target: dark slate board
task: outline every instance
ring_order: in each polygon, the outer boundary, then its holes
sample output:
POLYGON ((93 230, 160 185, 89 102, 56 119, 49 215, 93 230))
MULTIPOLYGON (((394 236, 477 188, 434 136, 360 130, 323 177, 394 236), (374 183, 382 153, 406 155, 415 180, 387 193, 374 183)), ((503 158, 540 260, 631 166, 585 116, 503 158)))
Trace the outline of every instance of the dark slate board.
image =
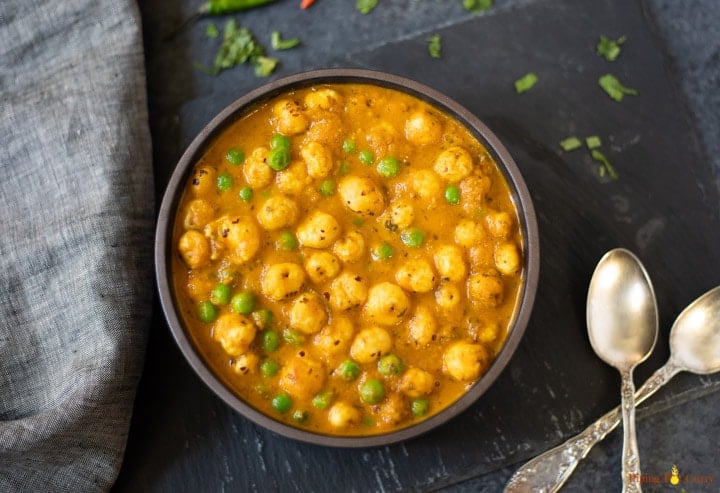
MULTIPOLYGON (((638 253, 653 279, 660 309, 661 335, 653 356, 635 372, 640 383, 668 357, 667 334, 673 319, 686 303, 720 282, 718 194, 684 100, 675 84, 664 48, 638 1, 619 0, 547 1, 501 10, 494 15, 468 19, 432 32, 443 35, 443 59, 429 60, 426 49, 428 32, 345 56, 330 51, 302 66, 363 66, 406 75, 443 91, 473 111, 495 131, 516 159, 531 191, 539 219, 542 253, 541 277, 536 306, 524 340, 508 368, 481 401, 453 421, 420 438, 392 447, 361 450, 326 449, 279 438, 235 414, 200 383, 179 354, 157 309, 144 374, 139 391, 126 458, 116 489, 131 491, 140 489, 200 491, 231 489, 247 491, 337 491, 377 491, 438 488, 529 458, 583 428, 618 402, 619 376, 595 357, 588 343, 584 322, 587 285, 596 262, 607 249, 622 245, 638 253), (556 143, 569 135, 600 135, 604 150, 621 177, 615 182, 598 177, 596 164, 584 149, 563 154, 556 143), (610 71, 641 93, 618 104, 607 97, 596 84, 599 76, 610 71), (611 64, 593 54, 598 35, 629 36, 620 59, 611 64), (511 82, 530 70, 541 80, 528 94, 516 95, 511 82)), ((220 108, 259 82, 218 77, 210 96, 196 97, 198 86, 212 84, 205 79, 195 83, 193 73, 172 71, 178 64, 159 57, 150 39, 148 78, 158 192, 162 191, 175 161, 192 137, 220 108)), ((720 377, 683 376, 673 381, 656 400, 659 407, 707 393, 709 388, 720 387, 720 377)), ((653 454, 646 446, 641 436, 641 454, 653 454)))

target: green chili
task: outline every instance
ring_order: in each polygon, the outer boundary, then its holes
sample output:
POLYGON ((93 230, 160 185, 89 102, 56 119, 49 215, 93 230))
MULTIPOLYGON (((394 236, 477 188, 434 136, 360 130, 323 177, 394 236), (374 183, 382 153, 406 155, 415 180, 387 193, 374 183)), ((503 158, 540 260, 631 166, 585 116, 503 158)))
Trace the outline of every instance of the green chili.
POLYGON ((201 9, 202 12, 211 15, 222 15, 229 14, 249 9, 271 3, 276 0, 210 0, 205 3, 201 9))

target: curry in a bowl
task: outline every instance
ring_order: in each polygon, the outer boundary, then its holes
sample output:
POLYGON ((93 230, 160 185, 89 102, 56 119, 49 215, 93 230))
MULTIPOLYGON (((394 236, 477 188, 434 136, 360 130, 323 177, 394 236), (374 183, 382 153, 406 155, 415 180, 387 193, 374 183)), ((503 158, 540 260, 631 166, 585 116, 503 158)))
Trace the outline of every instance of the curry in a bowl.
POLYGON ((215 375, 248 405, 278 421, 314 433, 337 436, 378 435, 420 423, 451 405, 481 378, 504 344, 523 288, 524 244, 517 208, 506 179, 488 149, 461 123, 431 104, 403 92, 373 84, 337 83, 295 88, 252 107, 218 133, 196 161, 176 210, 170 258, 175 303, 194 346, 215 375))

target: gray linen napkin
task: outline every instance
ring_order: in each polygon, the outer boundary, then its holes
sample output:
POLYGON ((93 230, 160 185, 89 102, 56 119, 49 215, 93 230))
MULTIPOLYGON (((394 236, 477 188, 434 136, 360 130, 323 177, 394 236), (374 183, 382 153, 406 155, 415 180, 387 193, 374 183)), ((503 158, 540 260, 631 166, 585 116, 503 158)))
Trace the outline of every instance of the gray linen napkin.
POLYGON ((154 213, 150 137, 147 119, 144 65, 139 12, 134 2, 127 0, 78 0, 48 1, 4 0, 0 4, 0 491, 89 491, 109 489, 117 476, 125 445, 136 387, 140 376, 152 303, 152 245, 154 213))

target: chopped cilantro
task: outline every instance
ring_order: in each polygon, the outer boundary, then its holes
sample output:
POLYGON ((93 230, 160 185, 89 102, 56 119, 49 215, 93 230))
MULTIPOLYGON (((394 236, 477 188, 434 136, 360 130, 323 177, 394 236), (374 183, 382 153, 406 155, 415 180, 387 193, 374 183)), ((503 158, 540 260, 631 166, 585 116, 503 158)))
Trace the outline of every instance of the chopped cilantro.
POLYGON ((599 148, 602 144, 600 137, 593 135, 594 136, 589 136, 585 138, 586 145, 589 150, 591 150, 599 148))
POLYGON ((274 58, 265 56, 258 56, 253 60, 254 70, 256 75, 260 77, 266 77, 270 75, 274 70, 278 64, 278 60, 274 58))
POLYGON ((467 11, 474 13, 479 13, 484 12, 492 8, 493 4, 493 0, 463 0, 462 2, 463 8, 467 11))
POLYGON ((577 137, 573 136, 562 140, 559 144, 564 151, 569 152, 574 150, 582 146, 582 142, 577 137))
POLYGON ((636 89, 625 87, 616 77, 611 74, 604 74, 598 81, 601 88, 614 100, 618 102, 622 101, 623 97, 626 95, 636 95, 639 93, 636 89))
POLYGON ((198 64, 195 66, 200 70, 209 74, 217 75, 224 70, 249 62, 254 66, 256 75, 264 77, 270 75, 274 70, 278 63, 276 59, 265 56, 265 52, 262 46, 258 44, 250 30, 239 26, 234 19, 230 19, 224 26, 222 42, 211 69, 198 64))
POLYGON ((377 6, 378 0, 356 0, 356 9, 363 14, 368 14, 377 6))
POLYGON ((442 49, 442 39, 440 35, 434 34, 436 35, 431 35, 428 39, 428 52, 432 58, 440 58, 442 49))
POLYGON ((609 61, 613 61, 617 59, 621 52, 621 46, 624 42, 626 38, 622 36, 616 40, 612 40, 601 34, 597 47, 597 54, 609 61))
POLYGON ((300 40, 298 38, 294 38, 282 39, 280 31, 273 31, 271 35, 271 46, 273 50, 284 50, 293 48, 300 44, 300 40))
POLYGON ((206 29, 206 35, 211 38, 217 38, 219 34, 218 28, 217 27, 214 23, 210 22, 207 26, 206 29))
POLYGON ((257 43, 249 29, 238 26, 234 19, 231 19, 225 24, 222 44, 216 56, 213 68, 218 72, 246 62, 252 58, 263 55, 263 50, 257 43))
POLYGON ((592 149, 591 154, 592 158, 601 163, 601 164, 598 170, 600 176, 603 177, 607 174, 612 180, 618 180, 618 174, 612 166, 609 161, 603 153, 596 149, 592 149))
POLYGON ((519 79, 514 82, 515 89, 517 93, 522 93, 529 90, 538 82, 538 77, 532 72, 525 75, 519 79))

